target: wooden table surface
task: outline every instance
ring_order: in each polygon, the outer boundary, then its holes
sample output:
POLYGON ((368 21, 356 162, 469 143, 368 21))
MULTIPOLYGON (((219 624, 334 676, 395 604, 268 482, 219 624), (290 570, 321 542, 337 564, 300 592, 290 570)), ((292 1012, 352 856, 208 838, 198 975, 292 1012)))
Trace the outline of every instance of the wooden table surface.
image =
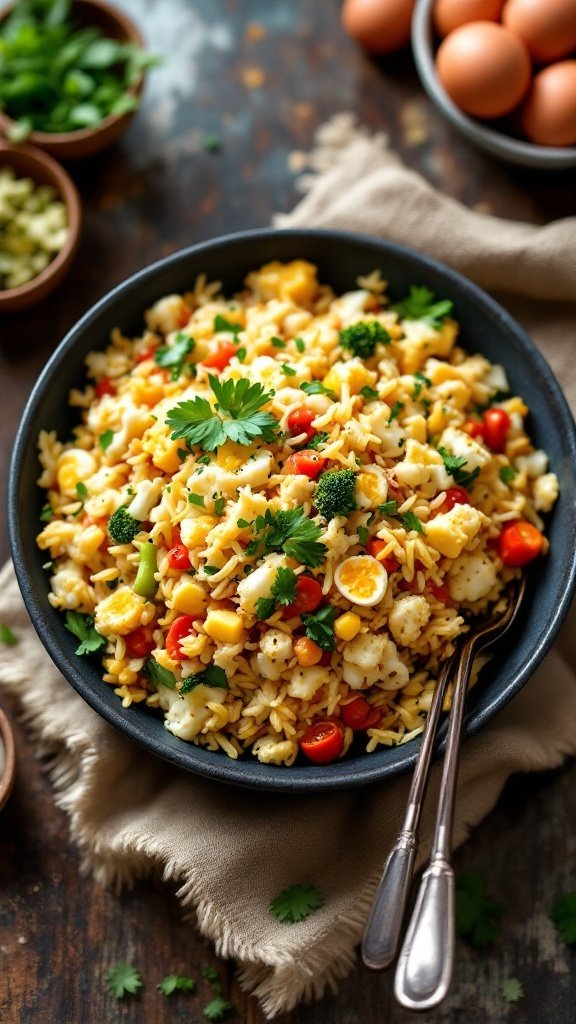
MULTIPOLYGON (((119 146, 98 158, 71 168, 84 202, 85 220, 81 249, 68 280, 49 301, 0 323, 0 496, 2 509, 11 442, 28 393, 48 356, 77 318, 112 287, 137 269, 183 246, 221 233, 268 224, 274 211, 288 211, 298 199, 288 154, 310 146, 316 127, 338 111, 354 111, 367 126, 387 131, 401 157, 439 188, 478 210, 539 223, 576 212, 573 173, 549 175, 497 165, 456 138, 424 97, 408 54, 378 62, 368 59, 341 33, 338 0, 126 0, 121 4, 141 23, 151 47, 164 56, 163 66, 150 75, 142 109, 119 146), (219 152, 208 152, 204 140, 213 135, 222 140, 219 152)), ((197 995, 165 999, 150 984, 141 999, 117 1003, 103 990, 102 970, 120 960, 134 961, 147 978, 177 971, 199 975, 204 964, 217 966, 236 1009, 227 1019, 258 1024, 264 1020, 255 1002, 239 992, 232 963, 222 963, 183 918, 171 889, 150 881, 118 896, 80 875, 78 851, 69 843, 67 815, 54 806, 52 788, 22 729, 17 727, 19 770, 14 793, 0 820, 0 1022, 7 1024, 97 1024, 107 1021, 200 1024, 210 988, 202 981, 197 995)), ((459 943, 456 977, 445 1006, 421 1019, 431 1024, 452 1024, 465 1018, 472 1024, 566 1024, 573 1021, 576 992, 574 955, 557 934, 547 915, 557 894, 576 889, 575 766, 571 764, 554 773, 511 780, 498 805, 456 857, 457 869, 477 869, 486 877, 490 897, 506 907, 500 940, 482 953, 459 943), (501 981, 519 977, 526 993, 522 1002, 509 1006, 500 995, 501 981)), ((372 975, 359 966, 334 995, 277 1018, 279 1024, 407 1024, 417 1018, 393 1004, 390 975, 372 975)), ((1 530, 0 557, 7 556, 7 534, 1 530)))

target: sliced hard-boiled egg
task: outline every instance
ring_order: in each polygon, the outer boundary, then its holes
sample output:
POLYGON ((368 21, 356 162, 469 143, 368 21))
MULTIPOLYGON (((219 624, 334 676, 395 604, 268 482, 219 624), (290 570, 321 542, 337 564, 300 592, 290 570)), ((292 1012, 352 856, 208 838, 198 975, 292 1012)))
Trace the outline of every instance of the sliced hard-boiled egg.
POLYGON ((380 467, 375 465, 363 467, 356 477, 355 496, 358 508, 375 508, 379 505, 385 503, 387 499, 388 489, 388 483, 384 470, 380 467))
POLYGON ((376 605, 384 597, 388 582, 388 575, 382 564, 374 557, 366 555, 348 557, 336 569, 334 580, 336 585, 342 596, 356 605, 370 607, 376 605))

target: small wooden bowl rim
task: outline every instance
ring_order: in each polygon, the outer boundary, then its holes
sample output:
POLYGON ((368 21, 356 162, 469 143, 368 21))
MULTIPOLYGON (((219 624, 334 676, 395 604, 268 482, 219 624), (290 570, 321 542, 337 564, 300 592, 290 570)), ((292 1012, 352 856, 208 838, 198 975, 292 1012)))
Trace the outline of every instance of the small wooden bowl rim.
POLYGON ((68 237, 63 247, 50 263, 36 276, 24 284, 12 289, 0 289, 0 310, 4 303, 11 304, 14 300, 30 296, 37 289, 42 288, 45 282, 58 273, 60 269, 73 255, 79 240, 82 215, 80 198, 72 179, 60 164, 46 153, 28 145, 11 145, 0 138, 0 167, 6 164, 14 168, 18 176, 28 176, 35 180, 33 169, 20 172, 16 161, 12 162, 11 157, 23 154, 32 164, 48 173, 52 185, 58 193, 58 197, 65 203, 68 217, 68 237))
MULTIPOLYGON (((75 131, 58 133, 32 131, 26 141, 34 146, 55 145, 66 143, 80 142, 92 138, 126 117, 126 114, 110 114, 94 127, 79 129, 75 131)), ((117 23, 126 40, 135 43, 143 49, 145 45, 145 41, 138 27, 124 12, 102 0, 73 0, 73 6, 80 5, 88 11, 92 9, 102 11, 117 23)), ((16 123, 0 109, 0 134, 7 134, 16 123)), ((132 95, 138 95, 142 90, 144 78, 144 71, 136 85, 130 86, 127 92, 132 95)), ((15 5, 11 4, 0 11, 0 23, 4 21, 15 5)))
POLYGON ((4 767, 0 779, 0 810, 5 805, 11 792, 15 776, 16 764, 15 743, 11 725, 5 713, 0 709, 0 738, 4 747, 4 767))

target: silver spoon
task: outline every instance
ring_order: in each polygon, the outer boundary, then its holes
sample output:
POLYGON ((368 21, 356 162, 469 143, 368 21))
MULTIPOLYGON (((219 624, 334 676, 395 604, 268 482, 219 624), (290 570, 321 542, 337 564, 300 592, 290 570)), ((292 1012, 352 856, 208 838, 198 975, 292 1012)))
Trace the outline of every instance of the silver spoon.
POLYGON ((447 995, 453 971, 455 936, 455 894, 454 871, 451 865, 452 828, 461 736, 466 693, 474 659, 482 649, 503 636, 515 619, 525 594, 525 579, 513 586, 504 614, 478 627, 466 636, 456 660, 454 691, 449 719, 435 830, 429 866, 423 874, 416 902, 397 965, 395 980, 395 995, 400 1004, 410 1009, 423 1010, 437 1006, 447 995))

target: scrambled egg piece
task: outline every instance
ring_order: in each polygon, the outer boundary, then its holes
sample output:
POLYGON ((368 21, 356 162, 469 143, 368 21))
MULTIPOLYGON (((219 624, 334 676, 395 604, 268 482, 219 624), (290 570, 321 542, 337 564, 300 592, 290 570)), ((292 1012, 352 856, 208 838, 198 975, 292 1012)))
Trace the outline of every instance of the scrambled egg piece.
POLYGON ((456 558, 460 555, 466 544, 476 536, 480 529, 483 518, 480 512, 469 504, 460 504, 455 506, 447 512, 439 514, 427 522, 425 529, 427 541, 442 554, 450 558, 456 558))

